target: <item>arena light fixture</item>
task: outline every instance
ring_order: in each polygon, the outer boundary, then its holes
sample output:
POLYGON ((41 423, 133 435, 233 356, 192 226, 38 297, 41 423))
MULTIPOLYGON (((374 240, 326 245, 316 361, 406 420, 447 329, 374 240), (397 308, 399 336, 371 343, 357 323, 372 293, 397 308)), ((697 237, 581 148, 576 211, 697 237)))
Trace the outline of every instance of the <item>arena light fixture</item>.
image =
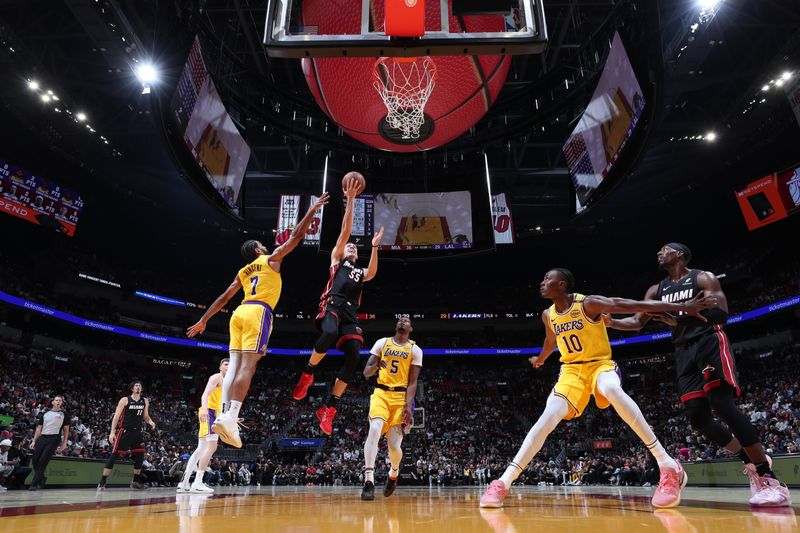
POLYGON ((704 10, 714 10, 720 4, 722 0, 698 0, 699 7, 704 10))
POLYGON ((31 90, 38 90, 39 86, 39 84, 38 82, 34 80, 30 80, 29 82, 28 80, 28 88, 31 90))
POLYGON ((153 64, 149 62, 145 62, 135 68, 135 73, 138 78, 144 85, 148 85, 156 81, 158 76, 157 70, 153 64))
POLYGON ((768 91, 770 89, 770 85, 769 84, 765 84, 762 88, 762 91, 768 91))
POLYGON ((77 120, 82 122, 88 119, 86 114, 82 112, 78 112, 76 115, 77 120))
POLYGON ((781 79, 787 81, 791 79, 793 74, 791 71, 786 71, 782 73, 781 79))
POLYGON ((715 132, 711 131, 712 132, 708 132, 705 136, 705 140, 708 142, 712 142, 716 141, 717 137, 717 135, 715 132))
POLYGON ((51 99, 50 95, 46 94, 42 94, 41 96, 41 100, 46 103, 50 102, 51 99))

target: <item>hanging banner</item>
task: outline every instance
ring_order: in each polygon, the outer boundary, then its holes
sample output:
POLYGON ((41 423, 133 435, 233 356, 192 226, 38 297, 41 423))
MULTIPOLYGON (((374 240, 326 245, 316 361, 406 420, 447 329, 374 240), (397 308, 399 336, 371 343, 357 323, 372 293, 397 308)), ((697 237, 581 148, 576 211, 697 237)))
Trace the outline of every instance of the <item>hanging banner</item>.
POLYGON ((795 85, 787 90, 787 97, 794 112, 799 125, 800 125, 800 80, 795 85))
POLYGON ((495 244, 514 244, 514 239, 513 224, 511 212, 507 202, 505 192, 492 196, 492 221, 494 229, 495 244))
POLYGON ((777 182, 778 190, 784 206, 789 214, 800 208, 800 164, 796 167, 777 174, 777 182))
POLYGON ((301 199, 301 195, 281 195, 279 210, 278 224, 276 230, 275 245, 279 246, 285 243, 288 239, 293 228, 297 225, 301 199))
POLYGON ((735 193, 749 230, 752 231, 787 217, 787 213, 777 187, 776 174, 772 174, 750 184, 744 189, 735 193))
MULTIPOLYGON (((323 209, 322 207, 317 210, 311 223, 305 235, 303 243, 304 245, 313 246, 319 246, 320 242, 323 209)), ((311 195, 310 198, 310 204, 314 204, 319 198, 319 196, 311 195)))

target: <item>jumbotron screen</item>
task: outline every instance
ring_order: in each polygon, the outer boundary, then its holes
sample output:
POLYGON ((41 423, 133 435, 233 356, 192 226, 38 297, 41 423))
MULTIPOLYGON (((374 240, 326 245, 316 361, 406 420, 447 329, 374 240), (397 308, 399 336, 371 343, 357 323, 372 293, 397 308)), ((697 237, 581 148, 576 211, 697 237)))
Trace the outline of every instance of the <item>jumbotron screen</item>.
POLYGON ((182 133, 185 144, 208 179, 229 207, 234 208, 237 202, 251 151, 230 117, 205 66, 199 40, 196 37, 178 83, 171 105, 172 111, 182 133))
POLYGON ((398 194, 392 193, 384 193, 373 195, 375 229, 385 227, 379 250, 413 250, 468 249, 473 247, 471 196, 470 191, 455 191, 451 192, 398 194))
POLYGON ((80 214, 83 208, 83 201, 80 195, 50 180, 31 174, 28 170, 0 159, 0 210, 5 213, 54 230, 69 237, 74 235, 80 214))
POLYGON ((619 155, 640 119, 645 103, 644 97, 619 34, 614 35, 612 46, 601 77, 589 103, 576 127, 568 139, 563 149, 576 194, 575 211, 579 213, 584 210, 615 164, 619 155))

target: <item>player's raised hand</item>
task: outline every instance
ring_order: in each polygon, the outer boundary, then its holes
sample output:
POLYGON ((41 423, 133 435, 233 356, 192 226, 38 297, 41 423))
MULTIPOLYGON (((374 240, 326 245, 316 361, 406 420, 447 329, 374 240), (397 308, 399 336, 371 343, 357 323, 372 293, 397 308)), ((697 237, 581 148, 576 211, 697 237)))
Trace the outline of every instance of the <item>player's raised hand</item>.
POLYGON ((187 336, 191 338, 195 336, 204 332, 206 328, 206 323, 201 320, 195 324, 187 329, 187 336))
POLYGON ((358 192, 359 185, 357 180, 353 179, 348 179, 343 186, 343 191, 348 199, 349 200, 353 200, 357 196, 358 192))
POLYGON ((703 322, 707 322, 707 319, 700 314, 703 310, 719 306, 718 305, 718 299, 714 296, 703 296, 703 291, 700 291, 695 297, 689 300, 684 303, 684 311, 689 315, 699 319, 703 322))
POLYGON ((324 192, 317 200, 312 206, 311 205, 308 211, 315 212, 321 208, 329 202, 330 196, 329 192, 324 192))
POLYGON ((544 364, 545 360, 539 356, 533 356, 528 359, 528 360, 533 367, 533 368, 538 369, 544 364))
POLYGON ((384 227, 382 226, 378 232, 379 233, 375 234, 372 240, 372 246, 377 246, 379 245, 384 233, 384 227))

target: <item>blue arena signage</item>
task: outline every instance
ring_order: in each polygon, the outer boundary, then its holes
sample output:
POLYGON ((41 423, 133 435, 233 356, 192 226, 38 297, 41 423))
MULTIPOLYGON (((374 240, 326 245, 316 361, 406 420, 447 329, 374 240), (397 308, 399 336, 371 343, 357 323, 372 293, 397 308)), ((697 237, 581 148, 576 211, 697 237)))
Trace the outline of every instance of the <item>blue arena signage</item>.
MULTIPOLYGON (((0 291, 0 301, 41 314, 85 327, 144 340, 183 346, 221 351, 228 351, 228 346, 224 344, 207 342, 190 339, 159 335, 104 323, 80 317, 48 307, 44 305, 22 299, 4 292, 0 291)), ((541 347, 525 347, 521 348, 424 348, 425 355, 533 355, 541 353, 541 347)), ((777 312, 800 305, 800 296, 795 296, 741 314, 730 316, 726 324, 730 325, 754 319, 764 315, 777 312)), ((668 340, 670 336, 669 332, 658 333, 619 338, 611 341, 611 346, 619 346, 668 340)), ((306 356, 311 354, 311 349, 268 348, 267 354, 287 356, 306 356)), ((361 355, 369 355, 369 349, 361 349, 361 355)), ((331 350, 330 354, 341 355, 341 351, 331 350)))

